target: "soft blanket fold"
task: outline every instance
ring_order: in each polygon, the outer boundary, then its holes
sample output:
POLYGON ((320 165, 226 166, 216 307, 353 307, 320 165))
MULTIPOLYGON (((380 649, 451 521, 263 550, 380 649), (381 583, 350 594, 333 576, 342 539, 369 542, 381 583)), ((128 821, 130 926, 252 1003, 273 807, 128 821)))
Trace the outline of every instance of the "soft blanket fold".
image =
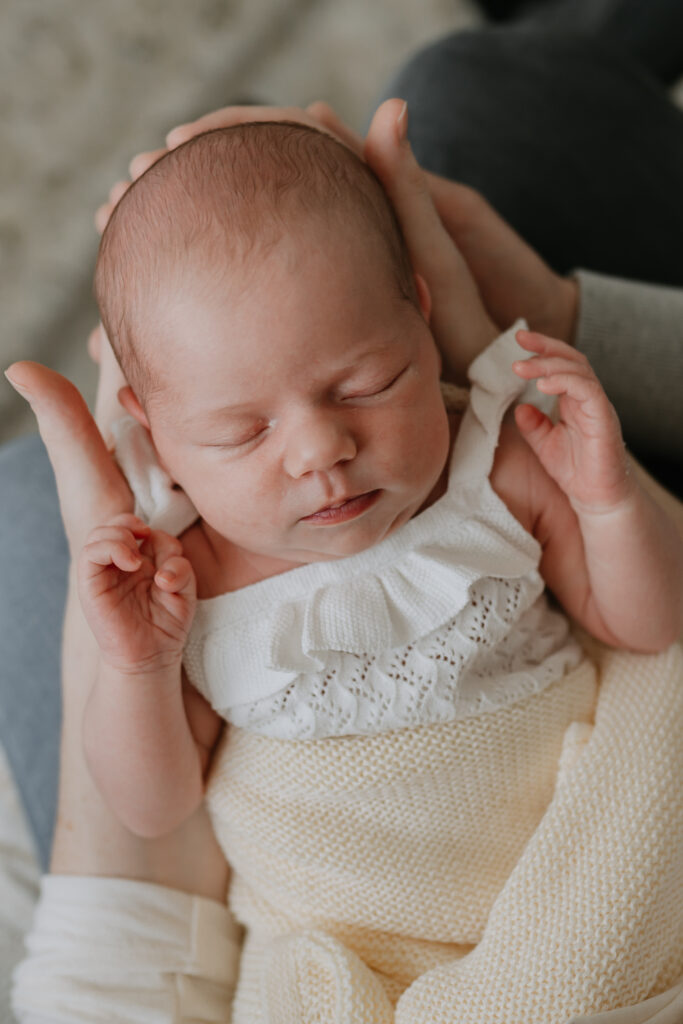
POLYGON ((683 973, 683 655, 677 645, 659 656, 641 656, 598 647, 598 670, 587 660, 558 683, 520 703, 485 716, 377 735, 305 742, 278 741, 231 728, 216 761, 207 796, 218 834, 234 870, 230 905, 248 930, 232 1024, 391 1021, 403 1024, 564 1024, 573 1016, 627 1006, 668 989, 683 973))

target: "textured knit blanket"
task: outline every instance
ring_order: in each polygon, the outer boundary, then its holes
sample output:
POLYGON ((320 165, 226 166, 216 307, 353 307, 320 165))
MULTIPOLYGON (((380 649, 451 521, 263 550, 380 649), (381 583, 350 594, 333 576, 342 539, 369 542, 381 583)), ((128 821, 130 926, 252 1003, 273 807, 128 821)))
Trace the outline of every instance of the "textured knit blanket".
POLYGON ((460 721, 381 734, 303 742, 274 740, 230 729, 217 758, 207 796, 217 832, 234 871, 230 904, 247 931, 232 1024, 390 1024, 565 1024, 571 1017, 635 1004, 672 986, 683 972, 683 650, 677 645, 659 656, 642 656, 595 647, 595 657, 546 690, 513 706, 460 721))

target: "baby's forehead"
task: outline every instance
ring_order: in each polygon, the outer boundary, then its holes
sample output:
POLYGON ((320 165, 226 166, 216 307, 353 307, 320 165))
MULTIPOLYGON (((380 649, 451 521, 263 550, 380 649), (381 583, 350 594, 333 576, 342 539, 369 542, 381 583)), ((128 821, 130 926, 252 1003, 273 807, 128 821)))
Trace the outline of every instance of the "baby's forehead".
POLYGON ((297 275, 270 275, 264 283, 257 277, 243 290, 232 280, 229 285, 197 290, 186 299, 168 300, 158 332, 158 342, 149 345, 149 367, 156 384, 153 401, 167 410, 194 408, 200 413, 205 405, 221 404, 238 410, 259 404, 262 397, 270 404, 276 390, 309 386, 312 390, 330 387, 356 371, 383 365, 401 343, 408 306, 388 274, 369 275, 368 288, 348 301, 347 280, 335 288, 334 274, 320 274, 328 282, 324 294, 308 289, 297 275), (232 302, 232 296, 239 293, 239 300, 232 302))

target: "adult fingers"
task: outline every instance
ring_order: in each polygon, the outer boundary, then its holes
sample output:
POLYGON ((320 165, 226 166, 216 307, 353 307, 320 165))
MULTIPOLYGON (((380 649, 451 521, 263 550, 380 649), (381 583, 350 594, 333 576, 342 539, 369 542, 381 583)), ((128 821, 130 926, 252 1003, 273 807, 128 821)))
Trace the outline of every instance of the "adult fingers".
POLYGON ((365 145, 365 157, 381 181, 394 207, 401 225, 415 271, 426 281, 432 300, 431 328, 451 375, 460 380, 471 361, 499 332, 485 309, 473 277, 461 254, 443 225, 432 199, 428 178, 417 162, 406 138, 407 109, 403 100, 391 99, 381 105, 373 118, 365 145))
POLYGON ((306 113, 311 116, 318 126, 328 131, 360 156, 363 156, 364 142, 362 137, 350 129, 338 116, 331 106, 323 101, 316 101, 306 106, 306 113))
POLYGON ((138 154, 132 159, 129 165, 130 178, 134 181, 144 173, 155 163, 169 151, 165 147, 150 151, 146 151, 138 154))
POLYGON ((314 127, 318 127, 314 119, 301 108, 295 107, 245 105, 225 107, 209 113, 192 122, 175 127, 166 135, 166 142, 170 150, 203 132, 244 123, 266 121, 293 121, 314 127))
POLYGON ((99 324, 91 330, 87 340, 87 348, 88 354, 94 363, 99 364, 101 352, 101 324, 99 324))
POLYGON ((106 202, 98 207, 95 212, 94 219, 95 228, 100 235, 104 232, 114 207, 110 202, 106 202))
POLYGON ((407 127, 407 106, 401 99, 391 99, 383 103, 374 115, 365 143, 364 152, 366 159, 381 181, 396 211, 416 269, 426 280, 431 290, 438 288, 440 281, 450 281, 453 267, 460 264, 456 248, 442 224, 432 200, 426 175, 416 161, 405 135, 407 127))
POLYGON ((18 362, 9 367, 6 374, 12 385, 30 404, 37 419, 40 433, 46 447, 55 475, 63 520, 72 555, 80 551, 89 532, 96 526, 121 513, 133 511, 133 496, 123 476, 111 457, 84 400, 73 384, 57 373, 33 362, 18 362))
POLYGON ((94 219, 97 232, 102 234, 117 204, 130 186, 131 181, 118 181, 112 187, 109 192, 108 200, 96 210, 94 219))

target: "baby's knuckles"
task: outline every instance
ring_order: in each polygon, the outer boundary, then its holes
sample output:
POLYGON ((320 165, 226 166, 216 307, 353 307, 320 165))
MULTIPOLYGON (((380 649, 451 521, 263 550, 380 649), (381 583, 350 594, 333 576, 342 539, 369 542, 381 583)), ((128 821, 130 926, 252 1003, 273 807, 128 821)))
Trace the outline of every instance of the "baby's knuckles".
POLYGON ((118 570, 114 565, 101 567, 111 574, 118 574, 118 580, 104 589, 97 587, 96 578, 91 575, 92 564, 89 558, 90 545, 86 545, 79 561, 79 593, 85 616, 106 664, 127 676, 149 676, 180 667, 183 651, 194 613, 194 601, 178 594, 164 594, 154 583, 156 568, 150 557, 143 557, 139 568, 131 572, 118 570))

